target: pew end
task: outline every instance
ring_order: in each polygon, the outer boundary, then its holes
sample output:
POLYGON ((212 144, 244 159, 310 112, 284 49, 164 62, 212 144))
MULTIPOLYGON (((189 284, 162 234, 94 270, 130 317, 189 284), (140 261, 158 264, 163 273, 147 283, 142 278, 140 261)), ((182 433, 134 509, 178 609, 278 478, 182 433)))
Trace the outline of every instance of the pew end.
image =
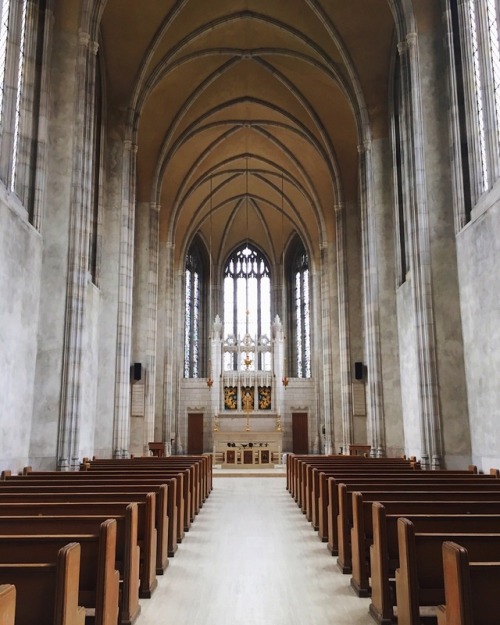
POLYGON ((14 584, 2 584, 0 587, 0 625, 15 625, 15 614, 16 594, 16 590, 14 584))

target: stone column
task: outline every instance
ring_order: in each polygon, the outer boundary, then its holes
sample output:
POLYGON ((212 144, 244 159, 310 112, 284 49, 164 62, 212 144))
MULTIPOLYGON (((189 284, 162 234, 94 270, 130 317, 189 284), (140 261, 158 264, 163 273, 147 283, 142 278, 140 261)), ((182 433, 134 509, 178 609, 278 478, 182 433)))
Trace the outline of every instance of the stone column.
POLYGON ((144 426, 144 452, 146 456, 149 452, 148 443, 154 440, 155 420, 156 357, 157 327, 158 285, 159 253, 159 217, 160 205, 152 203, 149 212, 149 259, 147 289, 147 308, 146 312, 147 318, 146 357, 145 365, 146 369, 145 419, 144 426))
MULTIPOLYGON (((165 335, 164 356, 164 380, 163 387, 164 415, 164 434, 169 453, 172 453, 171 442, 171 438, 177 439, 178 434, 174 411, 174 400, 172 391, 174 383, 174 364, 173 360, 174 340, 173 341, 174 329, 173 311, 174 305, 174 258, 175 246, 170 241, 165 245, 166 259, 165 320, 164 337, 165 335)), ((174 451, 176 451, 176 442, 174 439, 174 451)))
POLYGON ((321 336, 316 335, 314 339, 317 349, 322 355, 320 364, 322 371, 321 381, 323 390, 322 395, 322 404, 318 420, 318 424, 324 420, 325 426, 325 454, 333 454, 332 443, 333 419, 333 381, 332 358, 332 339, 331 314, 332 308, 331 304, 330 273, 333 269, 334 261, 334 255, 333 245, 325 241, 320 244, 321 263, 319 280, 321 303, 321 336))
POLYGON ((115 458, 126 458, 129 454, 130 430, 130 374, 131 352, 132 308, 135 209, 135 167, 137 146, 127 139, 124 143, 123 166, 120 238, 118 304, 117 327, 118 325, 115 370, 115 403, 113 445, 113 454, 115 458))
POLYGON ((74 470, 79 468, 79 457, 82 381, 82 348, 88 275, 88 244, 91 198, 91 181, 93 146, 91 140, 94 109, 95 61, 98 47, 96 42, 91 42, 88 33, 80 32, 77 59, 77 79, 75 109, 76 134, 74 143, 70 206, 69 259, 66 292, 66 312, 62 383, 59 422, 58 451, 57 467, 61 470, 74 470))
POLYGON ((370 140, 357 147, 360 155, 360 187, 361 209, 363 277, 364 325, 365 358, 367 367, 367 400, 368 434, 372 457, 382 457, 385 452, 385 430, 383 405, 382 367, 381 362, 380 339, 379 298, 376 229, 373 201, 373 181, 371 145, 370 140))
POLYGON ((345 203, 335 204, 336 230, 337 278, 338 304, 339 329, 340 371, 342 423, 342 445, 344 449, 353 441, 352 403, 351 382, 351 364, 349 330, 349 299, 347 287, 347 271, 345 233, 345 203))
POLYGON ((421 411, 422 452, 421 459, 423 468, 437 468, 441 467, 442 447, 441 424, 438 391, 434 318, 432 295, 431 264, 424 149, 424 140, 417 38, 416 33, 408 33, 406 42, 402 42, 398 47, 401 57, 401 64, 407 100, 408 152, 410 161, 408 195, 411 278, 417 339, 418 376, 421 411))

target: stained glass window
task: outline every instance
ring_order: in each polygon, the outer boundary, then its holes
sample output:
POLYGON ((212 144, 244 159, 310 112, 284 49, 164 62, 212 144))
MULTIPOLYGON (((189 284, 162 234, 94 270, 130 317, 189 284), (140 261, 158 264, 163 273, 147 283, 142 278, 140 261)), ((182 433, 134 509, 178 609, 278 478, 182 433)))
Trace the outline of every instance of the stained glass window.
MULTIPOLYGON (((261 336, 270 334, 271 311, 271 288, 269 264, 260 251, 249 244, 245 244, 234 252, 226 263, 224 271, 224 336, 232 336, 242 339, 248 333, 253 340, 258 340, 261 336)), ((224 370, 235 370, 244 368, 244 362, 237 363, 235 354, 225 352, 224 370)), ((265 362, 266 354, 260 354, 261 361, 257 363, 259 369, 266 369, 270 367, 270 362, 265 362)), ((254 362, 250 368, 254 368, 254 362)))
POLYGON ((21 109, 21 105, 23 92, 24 78, 25 54, 27 0, 23 0, 22 11, 21 36, 18 71, 15 110, 14 133, 13 158, 12 167, 11 186, 11 190, 15 189, 18 159, 18 152, 20 131, 21 109))
POLYGON ((301 242, 296 249, 291 261, 291 282, 293 310, 292 315, 292 352, 295 356, 292 368, 293 376, 301 378, 311 378, 311 343, 310 320, 310 289, 308 256, 301 242))
POLYGON ((184 361, 184 376, 187 378, 197 378, 201 376, 201 360, 203 349, 201 342, 202 334, 202 323, 203 319, 202 310, 203 266, 202 260, 197 245, 193 243, 186 257, 185 268, 185 333, 184 342, 185 346, 184 361))
POLYGON ((472 59, 475 101, 478 129, 479 152, 481 169, 481 179, 480 190, 483 191, 487 190, 489 186, 489 175, 486 151, 485 122, 485 114, 483 102, 482 83, 478 30, 477 26, 476 5, 475 0, 470 0, 468 4, 469 14, 470 36, 472 59))
POLYGON ((1 7, 0 24, 0 122, 3 118, 3 104, 5 89, 5 75, 6 65, 7 43, 9 28, 10 4, 10 0, 0 0, 1 7))

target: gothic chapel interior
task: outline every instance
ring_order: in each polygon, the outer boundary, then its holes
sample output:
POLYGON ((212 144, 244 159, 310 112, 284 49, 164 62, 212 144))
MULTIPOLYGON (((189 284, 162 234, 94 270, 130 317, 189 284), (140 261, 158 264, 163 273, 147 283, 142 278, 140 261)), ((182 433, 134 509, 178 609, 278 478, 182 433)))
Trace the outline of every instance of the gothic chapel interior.
POLYGON ((0 467, 73 470, 83 457, 124 457, 149 453, 150 442, 160 443, 166 454, 213 452, 216 432, 266 429, 281 432, 281 452, 337 453, 351 444, 369 444, 372 456, 415 455, 425 468, 458 468, 474 462, 481 470, 500 465, 500 8, 494 0, 7 0, 0 1, 0 467))

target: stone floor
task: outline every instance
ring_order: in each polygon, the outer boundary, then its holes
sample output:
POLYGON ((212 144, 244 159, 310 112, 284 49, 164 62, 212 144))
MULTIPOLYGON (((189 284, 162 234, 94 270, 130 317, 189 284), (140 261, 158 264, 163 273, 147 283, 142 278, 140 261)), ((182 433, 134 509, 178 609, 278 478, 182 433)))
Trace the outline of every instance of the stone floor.
POLYGON ((357 598, 349 586, 349 576, 340 574, 336 566, 336 559, 329 554, 286 490, 284 478, 272 479, 263 477, 222 479, 215 477, 213 491, 178 550, 164 576, 160 577, 158 586, 151 600, 141 600, 142 612, 135 624, 144 625, 374 625, 368 614, 369 599, 357 598))

